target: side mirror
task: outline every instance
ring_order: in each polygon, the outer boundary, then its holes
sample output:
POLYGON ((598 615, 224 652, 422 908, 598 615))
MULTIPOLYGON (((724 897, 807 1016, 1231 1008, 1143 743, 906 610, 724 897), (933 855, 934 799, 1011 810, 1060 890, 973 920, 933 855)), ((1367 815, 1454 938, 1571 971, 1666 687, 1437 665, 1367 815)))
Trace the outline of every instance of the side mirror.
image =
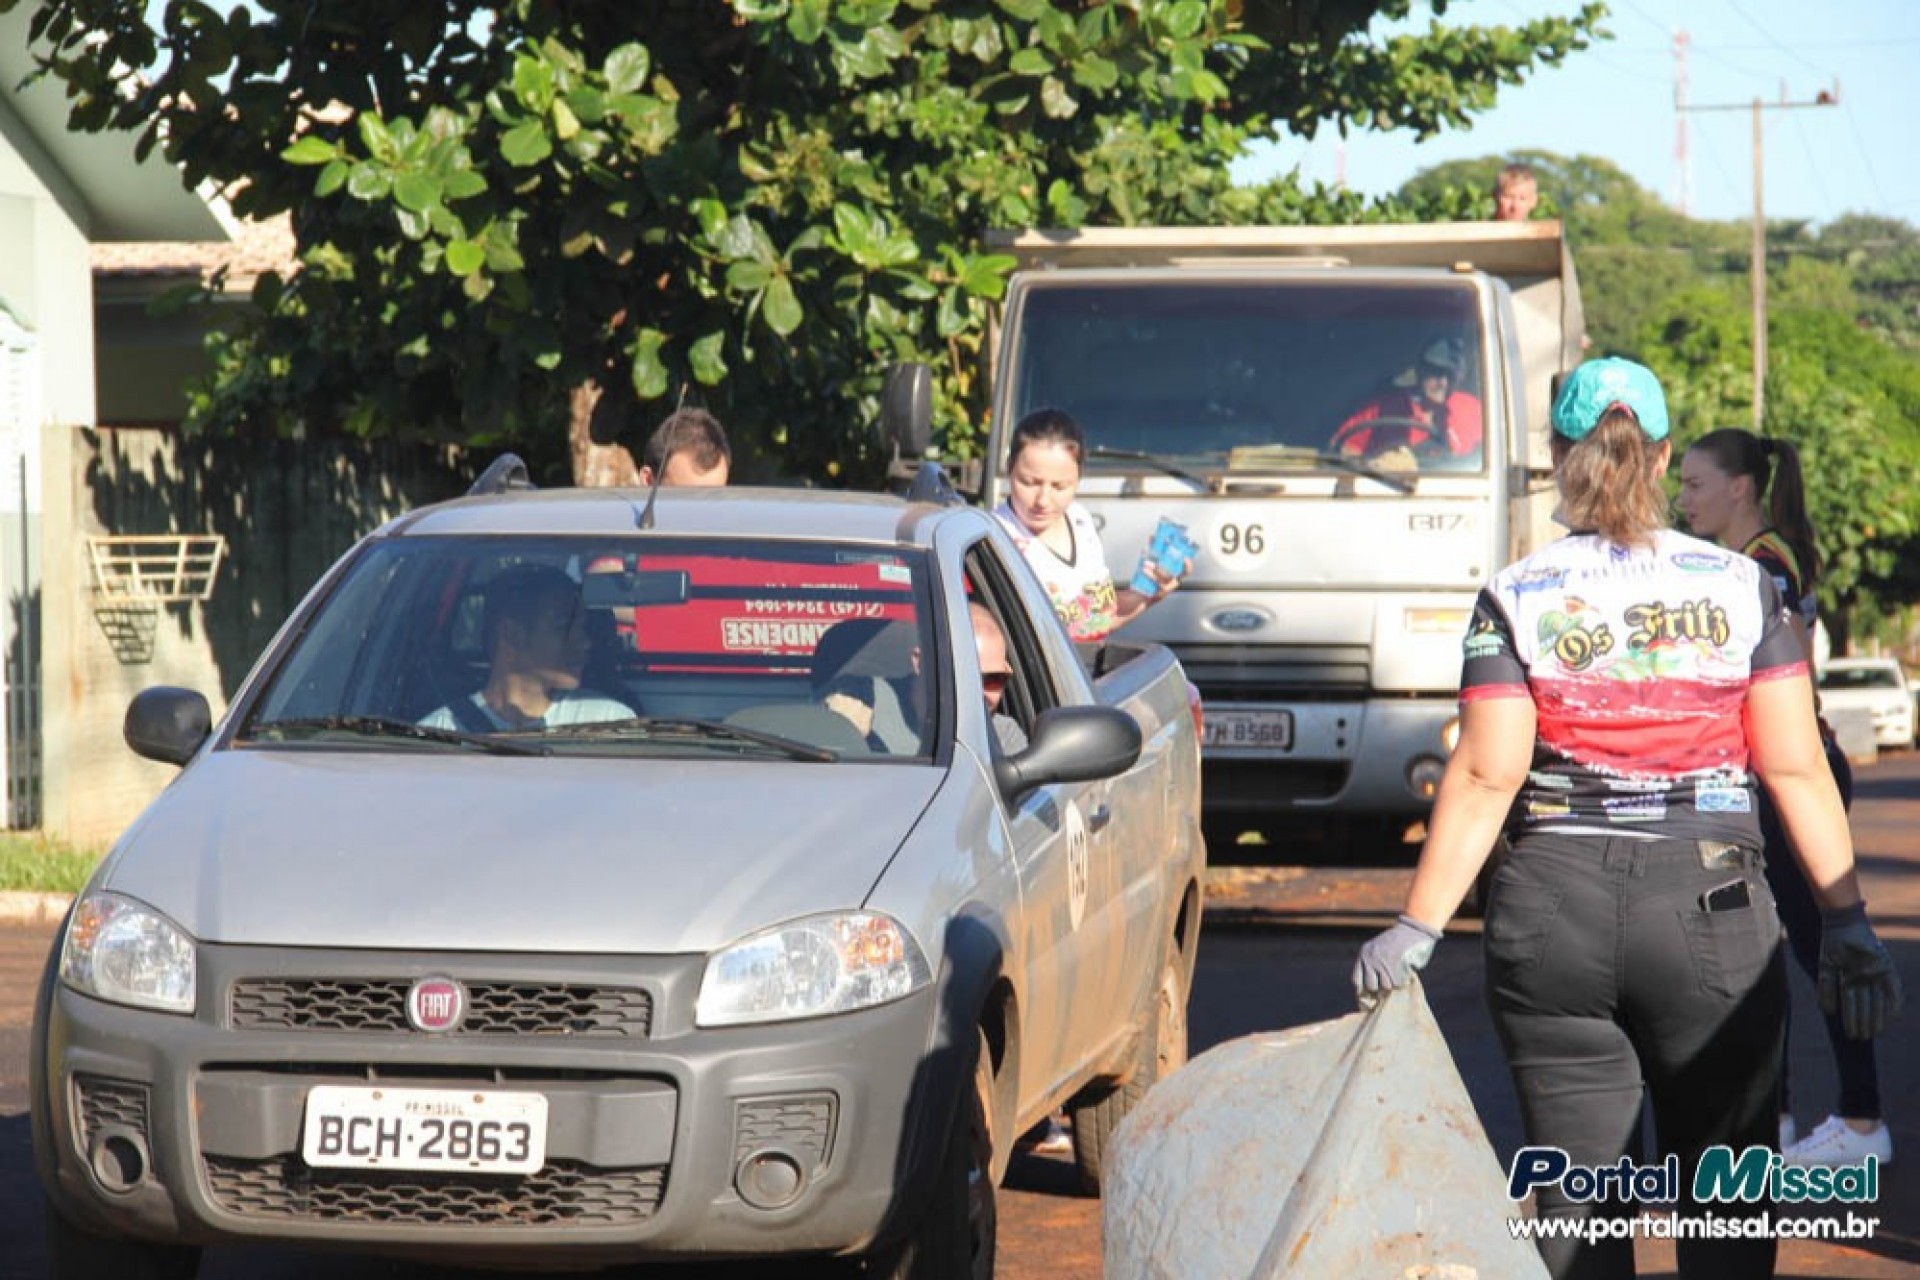
POLYGON ((1113 707, 1095 706, 1056 708, 1042 713, 1036 722, 1027 749, 1016 756, 995 762, 995 780, 1009 805, 1032 788, 1053 783, 1086 781, 1115 776, 1132 767, 1143 747, 1143 733, 1131 714, 1113 707))
POLYGON ((210 734, 212 721, 209 704, 203 695, 193 690, 168 686, 157 686, 141 691, 130 703, 123 725, 124 740, 137 755, 163 763, 183 765, 190 760, 210 734))
POLYGON ((910 362, 893 365, 886 374, 881 397, 881 424, 884 436, 893 443, 897 459, 917 459, 924 456, 931 442, 932 380, 930 367, 921 363, 910 362))

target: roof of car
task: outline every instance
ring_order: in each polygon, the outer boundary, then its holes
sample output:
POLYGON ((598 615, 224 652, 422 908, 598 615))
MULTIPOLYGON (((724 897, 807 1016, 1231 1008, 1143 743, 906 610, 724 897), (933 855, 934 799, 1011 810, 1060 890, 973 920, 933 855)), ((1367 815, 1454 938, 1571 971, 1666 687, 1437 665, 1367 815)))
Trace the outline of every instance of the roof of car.
MULTIPOLYGON (((730 486, 662 488, 655 500, 652 529, 657 534, 783 537, 803 536, 885 543, 925 543, 927 535, 919 527, 932 517, 960 509, 908 503, 898 497, 860 492, 730 486)), ((554 488, 463 498, 423 508, 396 519, 382 531, 389 535, 565 534, 602 535, 634 532, 653 492, 646 489, 554 488)))

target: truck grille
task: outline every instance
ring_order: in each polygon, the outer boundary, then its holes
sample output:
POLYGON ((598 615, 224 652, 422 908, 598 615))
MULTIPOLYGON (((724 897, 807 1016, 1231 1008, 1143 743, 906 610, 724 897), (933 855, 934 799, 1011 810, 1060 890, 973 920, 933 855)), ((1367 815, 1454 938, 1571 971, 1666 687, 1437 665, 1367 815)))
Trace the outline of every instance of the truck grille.
MULTIPOLYGON (((477 982, 468 984, 468 1011, 457 1034, 546 1035, 646 1038, 650 1033, 651 996, 641 989, 562 984, 477 982)), ((303 979, 242 979, 234 982, 229 999, 230 1023, 237 1030, 283 1030, 361 1033, 413 1033, 405 1011, 410 981, 303 979)))
POLYGON ((313 1169, 293 1155, 257 1160, 206 1154, 203 1163, 211 1192, 224 1210, 244 1217, 409 1225, 516 1228, 555 1225, 625 1226, 648 1220, 658 1211, 668 1175, 665 1167, 603 1170, 569 1161, 551 1161, 534 1175, 482 1177, 402 1171, 313 1169))

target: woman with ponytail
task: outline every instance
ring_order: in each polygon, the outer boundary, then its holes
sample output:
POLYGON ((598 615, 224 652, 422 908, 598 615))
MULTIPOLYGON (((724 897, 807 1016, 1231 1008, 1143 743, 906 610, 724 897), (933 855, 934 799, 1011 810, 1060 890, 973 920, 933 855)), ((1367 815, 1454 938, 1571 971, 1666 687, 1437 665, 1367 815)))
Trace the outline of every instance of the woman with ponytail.
MULTIPOLYGON (((1799 453, 1790 442, 1733 427, 1708 432, 1690 447, 1681 466, 1680 508, 1693 532, 1753 558, 1766 571, 1801 622, 1809 654, 1817 615, 1815 590, 1821 566, 1815 536, 1806 509, 1799 453)), ((1884 1163, 1892 1160, 1891 1135, 1882 1117, 1874 1044, 1847 1036, 1838 1018, 1825 1018, 1840 1085, 1839 1109, 1797 1143, 1786 1069, 1783 1061, 1780 1139, 1787 1160, 1804 1165, 1857 1163, 1870 1153, 1884 1163)), ((1811 978, 1816 974, 1821 938, 1821 911, 1791 853, 1775 807, 1762 795, 1759 815, 1766 848, 1766 870, 1795 959, 1811 978)), ((1822 722, 1826 759, 1844 802, 1850 807, 1853 780, 1850 766, 1828 727, 1822 722)))
MULTIPOLYGON (((1479 597, 1463 645, 1461 723, 1402 915, 1361 949, 1352 978, 1363 1003, 1405 985, 1426 962, 1503 829, 1511 847, 1493 876, 1482 936, 1487 1000, 1513 1075, 1528 1145, 1563 1150, 1573 1165, 1603 1169, 1638 1160, 1642 1105, 1650 1101, 1660 1152, 1680 1161, 1680 1212, 1759 1217, 1763 1205, 1697 1202, 1695 1172, 1709 1147, 1766 1147, 1775 1139, 1788 981, 1762 860, 1756 791, 1770 792, 1829 922, 1819 961, 1823 988, 1846 1012, 1849 1033, 1875 1035, 1900 1005, 1899 976, 1864 916, 1845 811, 1822 754, 1800 628, 1756 562, 1668 529, 1664 477, 1672 457, 1664 392, 1651 370, 1621 359, 1582 363, 1563 384, 1551 411, 1555 476, 1568 535, 1494 575, 1479 597)), ((1577 1198, 1559 1184, 1536 1188, 1537 1212, 1569 1233, 1538 1238, 1553 1277, 1632 1277, 1634 1247, 1618 1220, 1644 1211, 1628 1189, 1577 1198)), ((1675 1241, 1679 1275, 1687 1280, 1771 1277, 1776 1253, 1771 1239, 1696 1236, 1675 1241)))

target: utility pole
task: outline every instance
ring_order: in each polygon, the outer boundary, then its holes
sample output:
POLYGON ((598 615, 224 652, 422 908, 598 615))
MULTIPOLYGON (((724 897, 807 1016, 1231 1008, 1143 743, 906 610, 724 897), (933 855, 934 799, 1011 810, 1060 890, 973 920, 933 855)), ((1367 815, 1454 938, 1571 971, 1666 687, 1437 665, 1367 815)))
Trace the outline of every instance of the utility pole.
POLYGON ((1765 375, 1767 370, 1766 238, 1764 214, 1763 146, 1763 112, 1767 110, 1785 110, 1839 105, 1839 82, 1836 77, 1832 90, 1821 90, 1812 101, 1787 101, 1783 90, 1781 101, 1770 103, 1756 97, 1748 104, 1675 105, 1677 113, 1744 110, 1751 111, 1753 188, 1751 288, 1752 328, 1752 419, 1754 433, 1763 432, 1765 375))
POLYGON ((1689 78, 1688 59, 1689 33, 1683 29, 1674 33, 1676 134, 1675 155, 1679 171, 1679 210, 1684 218, 1690 215, 1690 164, 1687 115, 1689 78))

